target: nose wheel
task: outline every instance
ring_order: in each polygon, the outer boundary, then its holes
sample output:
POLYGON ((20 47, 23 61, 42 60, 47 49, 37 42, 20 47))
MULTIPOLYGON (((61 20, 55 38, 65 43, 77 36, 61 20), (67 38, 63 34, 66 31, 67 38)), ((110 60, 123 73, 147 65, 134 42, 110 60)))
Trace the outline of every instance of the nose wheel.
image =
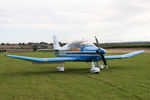
POLYGON ((104 66, 98 62, 96 62, 96 67, 101 68, 99 69, 104 69, 104 66))

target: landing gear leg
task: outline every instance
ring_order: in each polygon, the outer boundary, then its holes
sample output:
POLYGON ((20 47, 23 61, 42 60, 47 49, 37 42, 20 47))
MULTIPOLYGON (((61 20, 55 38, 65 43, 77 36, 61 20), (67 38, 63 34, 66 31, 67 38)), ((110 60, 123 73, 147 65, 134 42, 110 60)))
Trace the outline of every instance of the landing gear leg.
POLYGON ((99 67, 100 69, 104 69, 104 66, 98 62, 96 62, 96 67, 99 67))
POLYGON ((58 67, 57 68, 58 71, 60 72, 64 72, 65 68, 64 70, 64 62, 62 62, 62 65, 58 67))
POLYGON ((91 67, 90 72, 93 73, 99 73, 100 71, 101 70, 97 67, 95 67, 94 62, 91 62, 91 67))

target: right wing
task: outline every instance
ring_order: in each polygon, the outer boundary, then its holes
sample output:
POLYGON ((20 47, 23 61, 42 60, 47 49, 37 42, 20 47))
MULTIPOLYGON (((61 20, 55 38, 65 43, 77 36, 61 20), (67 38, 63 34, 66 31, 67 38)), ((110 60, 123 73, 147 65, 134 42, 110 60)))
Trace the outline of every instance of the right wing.
POLYGON ((136 51, 131 53, 120 55, 115 55, 109 56, 105 56, 105 59, 118 59, 129 58, 136 55, 141 54, 146 52, 144 51, 136 51))

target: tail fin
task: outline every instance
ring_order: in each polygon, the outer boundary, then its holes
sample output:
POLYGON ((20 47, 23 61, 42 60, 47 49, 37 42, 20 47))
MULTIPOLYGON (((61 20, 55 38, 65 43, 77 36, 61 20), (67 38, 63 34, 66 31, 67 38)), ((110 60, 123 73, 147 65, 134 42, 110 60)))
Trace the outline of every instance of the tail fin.
POLYGON ((60 49, 61 48, 57 39, 55 35, 53 37, 53 45, 54 49, 60 49))

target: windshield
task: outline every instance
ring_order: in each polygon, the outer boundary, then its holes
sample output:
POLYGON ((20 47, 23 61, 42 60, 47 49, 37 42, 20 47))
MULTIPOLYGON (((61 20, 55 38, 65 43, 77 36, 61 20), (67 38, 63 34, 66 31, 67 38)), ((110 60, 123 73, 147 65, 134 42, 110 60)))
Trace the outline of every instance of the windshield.
POLYGON ((89 43, 86 41, 75 41, 73 42, 68 44, 68 49, 73 49, 71 50, 75 49, 79 49, 84 46, 88 45, 89 46, 93 46, 94 44, 89 43))

